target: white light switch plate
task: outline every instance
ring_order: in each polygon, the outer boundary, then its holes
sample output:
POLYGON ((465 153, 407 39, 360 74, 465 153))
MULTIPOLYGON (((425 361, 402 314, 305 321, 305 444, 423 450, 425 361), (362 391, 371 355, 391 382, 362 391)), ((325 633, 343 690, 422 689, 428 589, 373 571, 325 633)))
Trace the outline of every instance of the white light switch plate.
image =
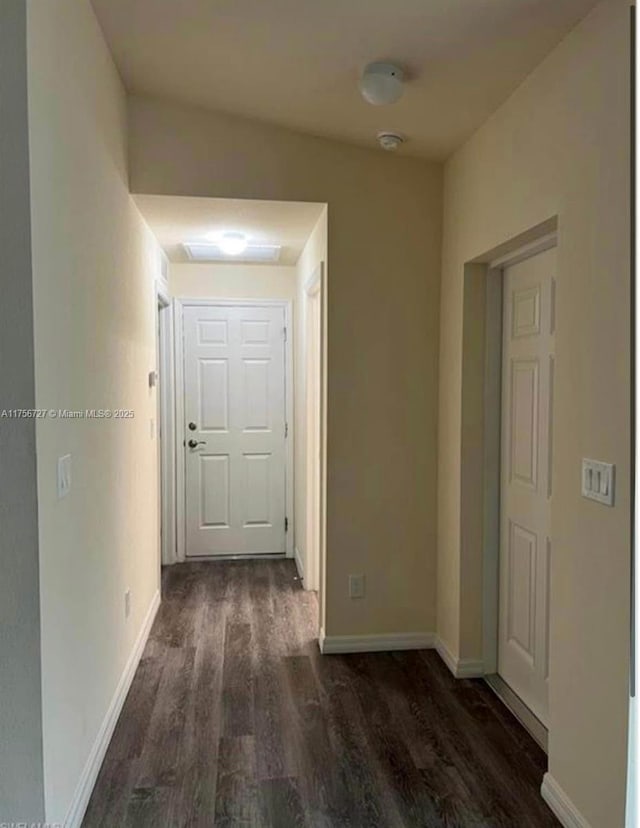
POLYGON ((66 455, 58 458, 57 465, 57 493, 58 499, 60 499, 67 496, 71 489, 71 454, 66 455))
POLYGON ((614 506, 615 482, 615 465, 593 460, 587 458, 583 458, 582 463, 582 493, 583 497, 594 500, 605 505, 614 506))

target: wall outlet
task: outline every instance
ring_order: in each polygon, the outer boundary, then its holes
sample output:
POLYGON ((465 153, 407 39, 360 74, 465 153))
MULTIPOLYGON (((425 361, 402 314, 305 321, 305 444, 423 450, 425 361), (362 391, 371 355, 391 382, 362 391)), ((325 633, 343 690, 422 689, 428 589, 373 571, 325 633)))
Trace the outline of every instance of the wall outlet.
POLYGON ((71 454, 66 455, 58 458, 57 465, 57 493, 58 499, 65 497, 70 493, 71 487, 71 454))
POLYGON ((131 604, 131 593, 130 589, 126 589, 124 596, 124 602, 125 618, 128 618, 130 614, 131 604))
POLYGON ((365 576, 362 574, 353 574, 349 576, 349 598, 363 598, 365 594, 365 576))

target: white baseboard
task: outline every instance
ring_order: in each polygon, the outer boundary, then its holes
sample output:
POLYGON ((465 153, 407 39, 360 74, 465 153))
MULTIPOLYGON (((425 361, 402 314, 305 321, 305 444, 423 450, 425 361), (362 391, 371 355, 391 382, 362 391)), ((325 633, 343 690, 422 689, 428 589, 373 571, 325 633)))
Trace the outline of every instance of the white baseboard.
POLYGON ((64 823, 64 828, 80 828, 94 786, 119 716, 140 660, 160 603, 160 592, 156 591, 122 675, 83 770, 64 823))
POLYGON ((484 674, 484 666, 482 660, 466 659, 460 659, 453 654, 442 639, 436 635, 434 644, 436 651, 456 679, 482 677, 484 674))
POLYGON ((397 633, 374 635, 328 636, 321 630, 319 642, 320 650, 324 654, 395 651, 402 650, 429 649, 434 646, 434 634, 425 632, 405 633, 397 633))
POLYGON ((547 772, 545 773, 541 787, 541 795, 560 822, 564 828, 591 828, 591 826, 551 775, 547 772))
POLYGON ((321 630, 319 641, 320 650, 324 654, 330 654, 368 652, 377 652, 422 649, 436 649, 439 655, 455 677, 460 679, 464 678, 479 677, 484 675, 483 663, 479 660, 461 659, 455 658, 442 640, 436 634, 428 632, 393 633, 389 634, 339 636, 328 636, 321 630))
POLYGON ((298 551, 297 545, 294 549, 294 557, 297 570, 300 579, 304 582, 304 568, 300 554, 299 549, 298 551))

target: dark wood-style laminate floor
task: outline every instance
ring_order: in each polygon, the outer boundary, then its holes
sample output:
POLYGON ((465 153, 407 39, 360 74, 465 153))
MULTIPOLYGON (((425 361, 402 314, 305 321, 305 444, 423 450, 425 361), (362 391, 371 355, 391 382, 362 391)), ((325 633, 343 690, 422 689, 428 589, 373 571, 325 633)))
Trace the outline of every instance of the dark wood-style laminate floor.
POLYGON ((481 680, 455 681, 434 651, 331 656, 320 656, 316 639, 316 596, 301 589, 291 560, 183 563, 163 571, 163 600, 108 751, 83 823, 85 827, 263 826, 323 828, 349 826, 367 828, 440 828, 444 826, 530 828, 559 825, 538 794, 545 765, 545 755, 481 680))

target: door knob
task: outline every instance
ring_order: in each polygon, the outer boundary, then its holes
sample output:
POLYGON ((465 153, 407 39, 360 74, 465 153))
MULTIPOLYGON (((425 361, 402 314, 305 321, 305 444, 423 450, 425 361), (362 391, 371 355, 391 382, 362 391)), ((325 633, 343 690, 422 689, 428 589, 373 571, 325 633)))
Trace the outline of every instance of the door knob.
POLYGON ((194 431, 197 429, 197 426, 195 422, 189 422, 188 426, 189 430, 194 431))
POLYGON ((202 445, 206 444, 206 441, 198 441, 194 439, 190 439, 188 442, 188 446, 193 449, 197 447, 198 445, 202 445))

